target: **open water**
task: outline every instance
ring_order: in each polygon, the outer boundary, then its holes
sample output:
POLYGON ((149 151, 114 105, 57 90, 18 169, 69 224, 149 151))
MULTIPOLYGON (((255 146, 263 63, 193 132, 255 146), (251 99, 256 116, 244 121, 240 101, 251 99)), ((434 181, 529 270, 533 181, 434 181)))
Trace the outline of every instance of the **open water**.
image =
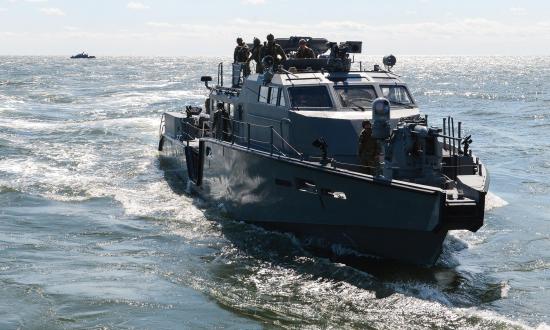
MULTIPOLYGON (((115 329, 150 329, 367 328, 378 329, 465 328, 469 329, 548 328, 550 316, 550 57, 413 57, 401 56, 395 69, 407 82, 433 125, 450 114, 463 123, 467 134, 473 134, 473 149, 489 167, 492 181, 485 226, 477 233, 459 231, 448 236, 441 259, 433 268, 422 268, 368 260, 334 247, 339 256, 327 258, 304 249, 291 235, 272 233, 227 217, 219 207, 190 194, 162 170, 156 151, 160 113, 167 110, 179 110, 187 104, 201 104, 207 92, 197 77, 215 73, 220 58, 107 58, 92 60, 72 60, 59 57, 0 57, 0 329, 69 329, 92 328, 115 329)), ((371 66, 375 58, 362 58, 371 66)))

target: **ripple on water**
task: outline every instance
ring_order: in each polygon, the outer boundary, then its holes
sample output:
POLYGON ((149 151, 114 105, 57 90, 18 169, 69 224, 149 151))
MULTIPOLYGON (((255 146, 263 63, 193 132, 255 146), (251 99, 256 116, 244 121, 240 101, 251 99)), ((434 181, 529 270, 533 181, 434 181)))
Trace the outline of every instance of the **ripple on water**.
POLYGON ((159 112, 180 109, 187 104, 201 104, 206 91, 200 81, 191 77, 214 73, 219 59, 145 59, 109 58, 91 62, 77 62, 59 58, 10 58, 0 63, 0 262, 0 328, 33 327, 66 328, 160 328, 201 327, 254 328, 266 327, 357 328, 507 328, 545 327, 548 319, 546 291, 541 289, 548 266, 544 211, 529 211, 521 206, 543 205, 548 191, 543 183, 550 157, 544 132, 548 94, 548 58, 525 61, 522 77, 533 76, 540 79, 510 79, 510 75, 517 75, 517 58, 407 57, 400 60, 400 70, 434 123, 451 114, 464 123, 475 138, 474 149, 490 167, 495 194, 489 192, 486 203, 486 225, 477 232, 455 231, 445 240, 440 261, 431 268, 414 267, 378 260, 333 246, 330 257, 317 253, 291 235, 278 234, 233 221, 218 208, 175 185, 161 169, 155 153, 159 112))

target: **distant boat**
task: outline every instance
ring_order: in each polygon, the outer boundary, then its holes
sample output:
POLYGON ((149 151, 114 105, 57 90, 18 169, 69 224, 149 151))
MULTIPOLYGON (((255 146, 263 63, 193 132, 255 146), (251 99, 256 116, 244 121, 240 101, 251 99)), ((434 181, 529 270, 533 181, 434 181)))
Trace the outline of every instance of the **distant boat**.
POLYGON ((80 53, 76 55, 71 56, 71 59, 78 59, 82 58, 93 59, 97 58, 95 56, 91 56, 84 52, 80 53))

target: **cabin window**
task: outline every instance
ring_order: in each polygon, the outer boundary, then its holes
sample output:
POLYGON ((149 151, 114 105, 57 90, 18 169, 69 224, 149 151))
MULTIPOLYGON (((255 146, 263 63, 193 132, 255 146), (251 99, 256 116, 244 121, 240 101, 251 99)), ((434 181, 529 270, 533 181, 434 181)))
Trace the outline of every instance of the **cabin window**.
POLYGON ((279 101, 278 105, 282 107, 286 106, 284 91, 281 87, 279 94, 279 101))
POLYGON ((406 87, 398 85, 389 85, 385 86, 380 86, 383 96, 388 99, 391 105, 410 107, 414 104, 406 87))
POLYGON ((260 89, 259 93, 259 97, 258 101, 261 103, 268 103, 269 95, 269 87, 265 86, 261 86, 260 89))
POLYGON ((273 105, 277 105, 277 102, 279 94, 279 88, 277 87, 270 87, 271 90, 269 94, 269 104, 273 105))
POLYGON ((332 108, 332 102, 327 89, 325 86, 304 86, 302 87, 292 87, 288 88, 290 100, 292 107, 296 109, 303 108, 332 108))
POLYGON ((343 107, 350 108, 363 111, 371 109, 373 100, 376 99, 377 95, 375 91, 374 86, 370 85, 339 85, 334 87, 339 97, 343 107))

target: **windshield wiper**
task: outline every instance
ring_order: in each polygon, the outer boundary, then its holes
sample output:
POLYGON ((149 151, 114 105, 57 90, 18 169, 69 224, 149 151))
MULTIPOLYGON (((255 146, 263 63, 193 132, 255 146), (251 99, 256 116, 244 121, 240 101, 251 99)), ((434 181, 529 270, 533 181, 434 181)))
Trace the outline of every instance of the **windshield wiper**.
POLYGON ((354 102, 348 100, 348 103, 352 105, 357 108, 358 108, 362 111, 364 111, 367 109, 362 106, 354 102))
POLYGON ((410 109, 413 108, 414 108, 414 106, 410 104, 398 102, 396 101, 389 101, 391 105, 392 104, 402 106, 410 109))
MULTIPOLYGON (((361 109, 361 111, 363 111, 367 110, 364 106, 360 105, 357 103, 353 102, 349 100, 347 100, 347 103, 352 105, 357 108, 361 109)), ((367 102, 371 102, 371 104, 373 100, 365 98, 360 99, 362 100, 366 100, 367 102)))

